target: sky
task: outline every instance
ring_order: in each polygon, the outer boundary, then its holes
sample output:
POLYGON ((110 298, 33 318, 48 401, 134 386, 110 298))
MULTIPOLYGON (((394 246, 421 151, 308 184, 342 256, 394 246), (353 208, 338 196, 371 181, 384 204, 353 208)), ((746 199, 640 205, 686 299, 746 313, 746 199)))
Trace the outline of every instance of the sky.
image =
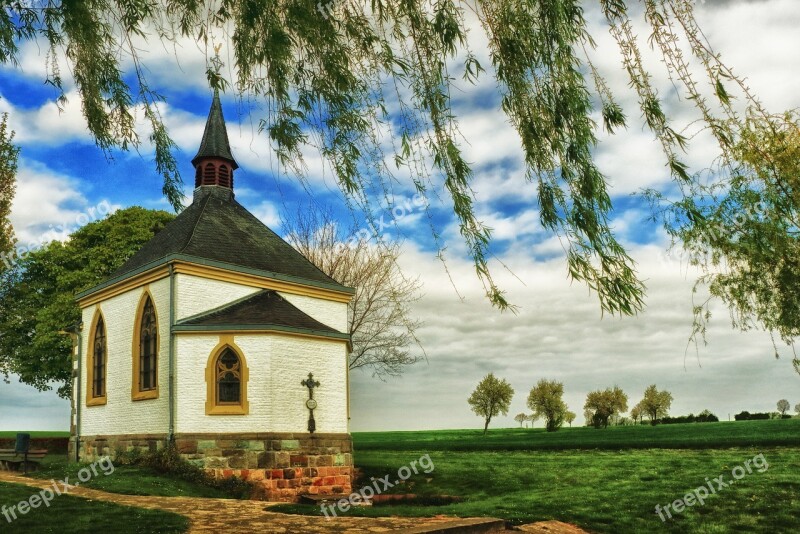
MULTIPOLYGON (((690 345, 694 282, 698 274, 670 250, 664 231, 649 219, 648 205, 635 193, 646 187, 668 189, 670 181, 663 156, 651 133, 645 130, 622 69, 620 55, 592 2, 585 13, 599 48, 591 54, 630 117, 628 128, 611 137, 602 133, 594 158, 608 179, 615 210, 612 216, 613 230, 635 260, 647 288, 646 310, 634 317, 601 316, 598 300, 584 285, 569 281, 562 244, 539 224, 535 186, 525 182, 519 141, 500 109, 492 76, 485 76, 474 86, 461 84, 453 96, 468 160, 474 163, 478 217, 493 229, 493 275, 519 313, 500 313, 487 302, 446 201, 434 191, 427 199, 446 246, 446 265, 437 258, 425 212, 413 202, 414 192, 409 183, 396 184, 392 206, 376 201, 375 216, 395 219, 386 236, 402 244, 401 266, 406 275, 420 279, 424 296, 413 306, 413 315, 424 324, 417 333, 426 357, 399 377, 381 380, 364 371, 352 373, 352 431, 482 427, 482 420, 471 412, 465 399, 487 372, 508 380, 516 391, 508 415, 494 419, 492 427, 514 426, 513 415, 527 411, 527 392, 542 377, 563 382, 567 404, 581 422, 587 392, 617 385, 628 393, 632 407, 651 383, 673 392, 672 415, 710 410, 724 420, 741 411, 773 411, 779 398, 800 404, 800 377, 792 370, 790 349, 781 346, 778 360, 769 333, 733 331, 725 308, 717 303, 705 346, 690 345)), ((95 147, 80 111, 80 101, 72 86, 67 86, 68 105, 59 113, 53 90, 44 84, 44 48, 29 43, 23 47, 18 67, 0 66, 0 112, 7 112, 22 152, 11 219, 21 244, 62 235, 113 210, 135 205, 167 210, 150 147, 108 158, 95 147)), ((794 0, 699 0, 696 13, 708 40, 774 113, 800 105, 800 74, 796 68, 800 39, 800 13, 794 0)), ((330 172, 313 152, 307 153, 308 173, 306 186, 280 171, 266 136, 258 133, 258 106, 226 93, 223 102, 233 152, 241 168, 236 173, 236 199, 272 228, 279 231, 281 212, 292 213, 313 201, 340 210, 344 203, 330 172)), ((143 54, 151 86, 167 98, 162 115, 178 147, 177 156, 189 195, 193 173, 190 160, 198 148, 211 96, 205 77, 206 60, 214 53, 184 41, 172 50, 152 43, 143 54)), ((0 383, 0 430, 68 430, 70 405, 52 392, 39 392, 11 377, 11 384, 0 383)), ((656 55, 645 52, 645 60, 677 126, 692 122, 691 109, 674 89, 656 55)), ((716 155, 709 140, 698 134, 687 157, 694 171, 706 167, 716 155)), ((485 66, 490 64, 477 27, 469 35, 485 66)))

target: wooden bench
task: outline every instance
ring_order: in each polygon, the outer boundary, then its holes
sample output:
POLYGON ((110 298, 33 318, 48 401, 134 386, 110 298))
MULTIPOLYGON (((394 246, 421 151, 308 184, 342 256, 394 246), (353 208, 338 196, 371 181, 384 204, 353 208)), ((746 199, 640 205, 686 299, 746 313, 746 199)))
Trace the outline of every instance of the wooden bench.
POLYGON ((45 449, 32 449, 27 452, 27 464, 25 453, 16 452, 15 449, 0 449, 0 469, 10 471, 31 470, 35 470, 46 455, 48 451, 45 449))

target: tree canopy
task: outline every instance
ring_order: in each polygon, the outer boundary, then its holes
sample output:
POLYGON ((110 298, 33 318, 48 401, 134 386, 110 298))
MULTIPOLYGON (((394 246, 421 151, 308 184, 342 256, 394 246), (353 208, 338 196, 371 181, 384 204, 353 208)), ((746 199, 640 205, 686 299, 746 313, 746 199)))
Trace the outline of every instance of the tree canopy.
MULTIPOLYGON (((652 425, 656 425, 659 419, 667 416, 673 400, 672 394, 666 390, 659 391, 654 383, 645 390, 643 398, 636 406, 641 412, 649 417, 652 425)), ((633 416, 633 412, 630 414, 633 416)))
POLYGON ((115 212, 104 220, 90 223, 74 232, 66 242, 55 241, 18 259, 12 268, 0 273, 0 372, 7 377, 13 373, 23 382, 42 390, 50 389, 54 383, 60 396, 67 398, 71 391, 71 340, 58 332, 80 321, 80 311, 74 297, 78 293, 99 284, 115 271, 170 221, 174 216, 165 212, 134 207, 115 212))
POLYGON ((504 379, 499 379, 495 377, 493 373, 490 373, 484 377, 470 396, 468 400, 472 410, 477 415, 483 417, 485 422, 484 433, 485 435, 492 419, 499 415, 507 415, 514 393, 512 386, 504 379))
POLYGON ((563 384, 559 382, 542 379, 531 389, 527 400, 527 404, 535 416, 544 418, 546 426, 548 432, 556 431, 561 427, 568 412, 567 407, 563 400, 563 384))
POLYGON ((7 258, 13 247, 15 242, 13 229, 9 218, 15 191, 18 153, 18 148, 13 145, 13 133, 7 129, 7 114, 3 114, 0 118, 0 256, 0 273, 8 268, 7 262, 2 260, 7 258))
MULTIPOLYGON (((231 48, 234 68, 227 79, 218 68, 207 69, 210 85, 265 102, 258 121, 286 171, 304 176, 303 149, 316 147, 333 171, 349 202, 364 207, 372 196, 388 193, 394 180, 407 180, 420 192, 442 189, 449 198, 463 239, 490 301, 503 310, 511 307, 490 269, 492 231, 477 216, 473 168, 450 96, 461 79, 474 83, 487 75, 495 79, 501 109, 518 133, 526 169, 519 185, 537 189, 541 225, 563 238, 570 277, 594 289, 604 312, 634 315, 644 304, 645 288, 633 261, 608 226, 612 205, 606 178, 593 161, 599 125, 611 133, 629 123, 625 112, 587 52, 595 46, 580 0, 442 0, 435 2, 383 0, 320 3, 315 0, 215 0, 106 0, 102 1, 17 0, 5 2, 0 18, 0 63, 16 64, 22 43, 36 39, 45 50, 46 81, 63 94, 67 72, 76 84, 88 126, 102 150, 139 146, 135 109, 143 113, 166 197, 177 209, 181 198, 181 180, 173 153, 174 145, 159 113, 160 93, 148 84, 147 69, 138 51, 154 44, 170 47, 181 39, 195 40, 209 48, 221 40, 231 48), (478 32, 487 44, 491 65, 481 65, 468 33, 478 32)), ((694 15, 696 0, 598 0, 597 5, 622 56, 622 66, 644 122, 661 148, 673 183, 669 190, 650 193, 676 240, 694 254, 710 254, 712 271, 720 260, 734 261, 734 269, 726 276, 709 273, 712 293, 733 309, 739 326, 755 323, 788 338, 798 335, 796 179, 791 157, 799 126, 795 114, 771 114, 708 42, 694 15), (710 173, 694 173, 683 160, 691 137, 668 117, 633 28, 635 18, 647 24, 649 45, 659 54, 676 93, 694 107, 696 117, 718 145, 719 159, 709 163, 710 173), (742 225, 729 215, 756 204, 765 208, 742 225), (727 238, 707 238, 705 229, 718 222, 727 238), (776 253, 779 259, 766 274, 759 269, 776 253)), ((708 313, 700 304, 698 331, 708 313)), ((439 229, 432 236, 443 253, 439 229)))
POLYGON ((629 409, 627 408, 628 396, 618 386, 604 390, 598 390, 590 392, 587 396, 584 408, 587 421, 592 423, 596 428, 607 427, 611 417, 625 412, 629 409))

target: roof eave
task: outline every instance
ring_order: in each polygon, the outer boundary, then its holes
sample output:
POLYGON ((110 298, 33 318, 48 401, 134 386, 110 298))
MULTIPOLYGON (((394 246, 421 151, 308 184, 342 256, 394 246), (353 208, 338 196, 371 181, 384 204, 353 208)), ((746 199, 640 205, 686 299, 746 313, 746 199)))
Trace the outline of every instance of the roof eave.
POLYGON ((145 273, 161 266, 179 261, 217 268, 250 275, 333 291, 351 295, 355 294, 355 289, 341 285, 325 283, 273 272, 254 269, 229 263, 212 260, 184 254, 170 254, 124 274, 108 280, 76 295, 76 300, 82 300, 100 291, 134 277, 145 273))
POLYGON ((171 330, 176 333, 195 333, 214 332, 237 331, 270 332, 296 334, 317 337, 321 337, 344 341, 351 343, 351 336, 345 333, 285 326, 272 324, 231 324, 209 325, 176 324, 171 330))

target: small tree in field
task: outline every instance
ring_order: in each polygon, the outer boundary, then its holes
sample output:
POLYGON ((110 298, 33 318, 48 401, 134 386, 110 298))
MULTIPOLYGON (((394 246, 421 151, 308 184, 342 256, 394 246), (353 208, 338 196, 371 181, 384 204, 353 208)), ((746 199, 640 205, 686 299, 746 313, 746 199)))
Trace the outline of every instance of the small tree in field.
POLYGON ((526 420, 530 423, 530 427, 533 428, 536 421, 537 421, 539 417, 536 413, 532 413, 528 415, 526 420))
POLYGON ((521 428, 522 428, 524 424, 528 419, 528 418, 527 414, 523 413, 518 413, 514 418, 515 421, 519 423, 521 428))
POLYGON ((565 414, 567 410, 566 404, 562 401, 563 393, 563 384, 559 382, 542 379, 537 384, 529 393, 528 401, 528 406, 537 417, 541 417, 545 419, 547 432, 557 431, 563 423, 565 414))
POLYGON ((647 415, 650 419, 651 425, 656 425, 658 420, 668 415, 669 409, 673 400, 671 393, 667 391, 658 391, 656 385, 652 384, 645 390, 644 397, 639 404, 643 413, 647 415))
POLYGON ((632 408, 630 412, 631 418, 636 425, 641 424, 642 419, 644 414, 644 410, 643 410, 640 402, 632 408))
POLYGON ((800 415, 800 404, 799 402, 796 406, 795 404, 795 411, 799 417, 800 415))
POLYGON ((778 411, 780 412, 781 416, 781 417, 785 416, 786 412, 788 412, 790 408, 790 404, 788 400, 784 399, 781 399, 777 404, 778 411))
POLYGON ((564 421, 568 423, 571 428, 571 423, 575 420, 576 416, 577 415, 573 412, 568 410, 564 413, 564 421))
POLYGON ((506 415, 513 397, 514 391, 510 384, 504 379, 499 380, 494 377, 493 373, 489 373, 478 385, 469 398, 468 402, 471 406, 473 412, 485 419, 484 434, 488 431, 488 427, 493 417, 500 415, 506 415))
POLYGON ((607 427, 610 419, 612 415, 619 414, 627 411, 627 405, 628 397, 618 386, 601 391, 597 390, 589 393, 584 407, 587 414, 591 416, 591 421, 595 428, 607 427))

